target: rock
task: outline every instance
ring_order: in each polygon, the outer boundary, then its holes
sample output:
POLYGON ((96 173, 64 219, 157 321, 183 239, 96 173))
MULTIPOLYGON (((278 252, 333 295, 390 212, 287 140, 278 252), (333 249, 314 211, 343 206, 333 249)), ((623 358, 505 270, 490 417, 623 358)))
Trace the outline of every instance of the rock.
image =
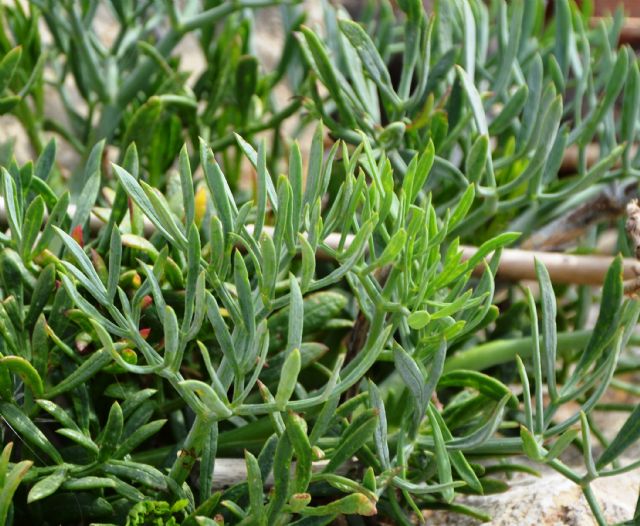
MULTIPOLYGON (((510 489, 504 493, 485 496, 471 496, 458 498, 456 502, 477 508, 491 516, 492 520, 486 524, 497 526, 589 526, 597 524, 580 487, 576 485, 561 475, 546 468, 539 478, 529 475, 514 476, 510 482, 510 489)), ((609 524, 627 521, 632 518, 640 485, 640 469, 614 477, 600 478, 592 483, 592 488, 609 524)), ((482 522, 469 517, 444 511, 427 511, 424 516, 429 526, 476 526, 482 522)))

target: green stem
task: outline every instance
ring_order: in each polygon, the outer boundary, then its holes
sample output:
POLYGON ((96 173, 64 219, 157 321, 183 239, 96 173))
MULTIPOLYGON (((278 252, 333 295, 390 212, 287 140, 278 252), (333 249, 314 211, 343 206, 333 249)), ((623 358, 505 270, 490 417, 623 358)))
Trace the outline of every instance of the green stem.
POLYGON ((640 467, 640 460, 631 463, 625 466, 604 471, 601 471, 598 473, 599 477, 603 477, 616 476, 627 472, 632 471, 640 467))
MULTIPOLYGON (((292 115, 301 107, 302 103, 301 99, 296 99, 281 111, 273 116, 268 120, 262 123, 255 124, 237 132, 240 135, 246 138, 249 135, 273 128, 292 115)), ((210 143, 210 147, 213 152, 220 151, 236 142, 235 133, 231 133, 210 143)))
POLYGON ((78 139, 68 130, 60 123, 51 119, 45 119, 43 125, 45 130, 48 131, 54 132, 61 136, 78 154, 83 154, 85 147, 79 139, 78 139))
POLYGON ((592 490, 590 485, 583 486, 583 492, 591 510, 599 526, 607 526, 607 522, 603 515, 601 508, 592 490))
POLYGON ((189 475, 197 459, 201 453, 205 442, 208 438, 212 425, 217 425, 214 419, 207 416, 201 415, 197 415, 172 467, 169 475, 179 486, 183 483, 189 475))
POLYGON ((40 128, 34 116, 26 102, 23 99, 19 104, 15 112, 14 112, 26 132, 32 147, 36 156, 39 156, 43 149, 43 146, 40 134, 40 128))
POLYGON ((548 463, 549 466, 562 475, 576 484, 581 486, 581 480, 579 476, 571 469, 559 460, 555 459, 548 463))

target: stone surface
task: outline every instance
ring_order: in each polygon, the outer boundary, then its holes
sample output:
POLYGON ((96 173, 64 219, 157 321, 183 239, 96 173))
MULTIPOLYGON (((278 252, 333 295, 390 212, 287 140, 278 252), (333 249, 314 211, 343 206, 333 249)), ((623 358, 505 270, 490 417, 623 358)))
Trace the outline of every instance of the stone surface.
MULTIPOLYGON (((589 526, 596 524, 586 500, 579 487, 559 474, 551 471, 544 471, 539 479, 528 474, 512 478, 510 489, 504 493, 481 497, 471 496, 457 499, 459 503, 475 507, 490 515, 492 519, 488 524, 495 526, 589 526)), ((608 523, 612 524, 632 519, 640 485, 640 469, 630 473, 594 481, 593 488, 608 523)), ((431 511, 426 513, 425 518, 429 526, 475 526, 482 523, 475 519, 442 511, 431 511)))

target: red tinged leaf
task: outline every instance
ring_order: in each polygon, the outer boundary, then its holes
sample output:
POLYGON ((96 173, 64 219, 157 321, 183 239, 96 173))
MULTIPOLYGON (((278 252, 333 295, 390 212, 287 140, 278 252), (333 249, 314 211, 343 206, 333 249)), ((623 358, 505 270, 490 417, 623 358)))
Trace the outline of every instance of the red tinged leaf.
POLYGON ((73 230, 71 234, 71 236, 80 246, 84 248, 83 229, 81 225, 77 225, 73 230))
POLYGON ((153 300, 152 296, 148 295, 146 295, 142 298, 141 303, 141 309, 144 310, 146 309, 153 304, 153 300))

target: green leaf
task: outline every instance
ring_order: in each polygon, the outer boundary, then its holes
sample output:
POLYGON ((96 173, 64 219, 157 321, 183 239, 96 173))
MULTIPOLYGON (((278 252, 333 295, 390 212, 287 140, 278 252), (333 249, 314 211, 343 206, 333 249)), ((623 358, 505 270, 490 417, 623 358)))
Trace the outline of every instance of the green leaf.
POLYGON ((400 106, 401 102, 393 88, 390 76, 386 66, 374 44, 368 34, 359 24, 347 19, 339 19, 340 29, 347 38, 358 54, 362 63, 368 74, 388 100, 392 104, 396 107, 400 106))
POLYGON ((122 461, 112 460, 103 465, 102 469, 106 473, 114 475, 119 478, 124 478, 132 480, 150 488, 163 491, 167 489, 167 483, 164 475, 157 469, 149 465, 131 461, 122 461))
POLYGON ((186 333, 194 315, 197 281, 201 273, 201 244, 200 237, 197 226, 192 222, 188 229, 187 266, 187 276, 185 290, 185 308, 183 318, 182 330, 186 333))
POLYGON ((113 478, 90 476, 67 480, 62 484, 63 489, 74 491, 83 491, 106 488, 115 488, 118 484, 113 478))
POLYGON ((19 212, 18 197, 16 193, 16 187, 12 177, 5 168, 0 168, 0 172, 2 176, 2 191, 4 198, 4 203, 6 208, 8 221, 12 237, 19 245, 22 231, 22 218, 19 212))
POLYGON ((368 266, 365 272, 369 272, 375 268, 381 268, 394 262, 405 248, 407 239, 407 234, 404 229, 400 229, 394 234, 386 245, 382 253, 375 262, 368 266))
POLYGON ((557 346, 556 305, 555 295, 549 274, 546 268, 541 262, 536 259, 535 264, 536 273, 540 287, 542 311, 542 331, 545 367, 547 383, 551 400, 554 400, 557 396, 557 391, 555 377, 556 356, 557 346))
POLYGON ((310 442, 306 432, 306 422, 302 417, 294 413, 290 412, 284 415, 286 430, 296 455, 297 459, 293 483, 291 491, 294 493, 301 493, 307 490, 312 474, 312 450, 310 442))
POLYGON ((107 350, 102 349, 94 353, 82 363, 82 365, 76 369, 55 386, 47 390, 46 395, 47 398, 53 398, 78 386, 86 382, 100 371, 104 367, 111 362, 112 358, 110 354, 107 350))
POLYGON ((152 204, 142 187, 132 175, 124 169, 116 165, 112 165, 114 172, 127 194, 142 211, 144 214, 154 225, 163 236, 170 241, 176 242, 174 238, 166 229, 161 220, 156 213, 152 204))
POLYGON ((446 373, 439 379, 438 386, 442 388, 447 387, 468 387, 476 390, 487 397, 499 402, 506 396, 509 396, 509 405, 514 409, 518 407, 517 399, 506 385, 494 378, 485 374, 469 370, 455 370, 446 373))
POLYGON ((308 204, 312 206, 320 196, 319 194, 320 188, 320 183, 322 168, 322 162, 324 151, 324 131, 322 122, 319 122, 315 130, 312 140, 309 158, 303 198, 303 206, 308 204))
POLYGON ((516 241, 520 237, 520 233, 514 232, 505 232, 483 243, 477 250, 474 255, 469 258, 466 263, 466 269, 474 269, 488 254, 501 247, 507 246, 516 241))
POLYGON ((141 180, 140 184, 155 212, 158 219, 163 226, 165 231, 171 233, 168 239, 179 247, 184 250, 188 243, 181 226, 176 220, 166 199, 163 194, 156 189, 145 182, 141 180))
POLYGON ((640 438, 640 404, 636 406, 616 435, 599 457, 596 463, 596 468, 601 469, 616 459, 640 438))
POLYGON ((108 303, 107 291, 102 281, 98 275, 90 260, 78 243, 74 239, 59 228, 54 226, 54 229, 76 261, 84 275, 88 279, 90 286, 89 290, 96 298, 101 300, 105 303, 108 303))
POLYGON ((292 227, 294 232, 299 232, 301 216, 303 204, 303 165, 301 152, 298 143, 294 142, 291 147, 289 162, 289 180, 292 191, 291 213, 292 219, 292 227))
POLYGON ((568 75, 570 51, 569 40, 572 36, 571 12, 568 0, 557 0, 555 3, 554 12, 556 25, 555 29, 554 50, 553 55, 556 59, 564 77, 566 79, 568 75))
POLYGON ((462 2, 462 9, 464 28, 464 35, 463 52, 464 60, 463 65, 465 70, 471 79, 475 79, 476 47, 476 25, 473 13, 468 2, 462 2))
POLYGON ((24 222, 22 226, 21 247, 20 253, 24 261, 30 261, 33 255, 32 251, 33 245, 40 231, 44 217, 45 207, 44 200, 39 194, 30 204, 25 213, 24 222))
POLYGON ((575 128, 570 135, 569 142, 576 142, 582 145, 588 144, 592 139, 598 127, 602 122, 606 114, 611 108, 616 100, 624 85, 627 75, 629 63, 629 56, 623 49, 618 54, 613 70, 608 77, 605 89, 604 96, 582 125, 575 128))
POLYGON ((323 468, 323 473, 332 473, 338 468, 363 446, 373 433, 377 426, 378 415, 375 409, 367 416, 367 412, 356 424, 355 422, 347 428, 327 465, 323 468))
POLYGON ((18 375, 25 384, 32 392, 35 397, 41 396, 43 392, 43 383, 41 377, 33 366, 24 358, 17 356, 7 356, 0 358, 0 370, 5 369, 13 373, 18 375))
POLYGON ((66 410, 56 404, 52 402, 47 400, 40 399, 36 401, 37 405, 46 411, 58 421, 62 426, 79 431, 78 427, 66 410))
POLYGON ((461 81, 471 107, 478 131, 482 135, 489 135, 489 132, 485 114, 481 98, 472 80, 462 67, 455 65, 456 71, 461 81))
POLYGON ((505 132, 515 117, 520 114, 525 105, 528 98, 529 92, 527 85, 523 84, 511 95, 499 114, 489 125, 489 133, 493 136, 499 135, 505 132))
POLYGON ((580 433, 580 431, 576 429, 568 429, 559 437, 549 449, 547 453, 544 457, 544 462, 549 462, 557 457, 564 452, 564 451, 576 438, 580 433))
POLYGON ((495 75, 493 89, 495 93, 501 94, 507 85, 511 76, 515 59, 519 48, 520 38, 523 22, 524 5, 526 0, 516 0, 510 3, 511 11, 511 19, 509 25, 508 39, 504 48, 500 54, 500 60, 498 70, 495 75))
POLYGON ((164 327, 164 347, 165 345, 164 363, 166 368, 172 371, 178 371, 180 366, 179 346, 181 336, 176 313, 168 304, 165 308, 165 312, 163 317, 164 327))
POLYGON ((203 408, 215 415, 218 419, 229 418, 233 413, 221 399, 210 386, 201 381, 195 380, 185 380, 179 383, 183 387, 198 395, 203 403, 203 408))
POLYGON ((414 407, 414 412, 413 425, 410 432, 414 433, 417 431, 419 424, 426 412, 429 401, 429 395, 425 389, 425 382, 426 374, 412 357, 398 345, 395 345, 393 350, 395 367, 412 396, 414 407))
MULTIPOLYGON (((447 452, 453 467, 470 488, 481 494, 483 493, 483 487, 474 470, 460 450, 449 450, 448 448, 447 452)), ((442 416, 437 410, 429 414, 436 419, 446 445, 448 446, 449 441, 454 439, 442 416)))
POLYGON ((247 478, 249 497, 249 503, 250 513, 254 520, 256 525, 262 525, 266 524, 266 516, 264 510, 263 497, 263 486, 262 479, 257 459, 249 452, 245 450, 245 461, 247 468, 247 478))
POLYGON ((0 94, 2 94, 9 86, 12 80, 13 76, 20 61, 22 53, 22 46, 17 46, 6 53, 0 62, 0 94))
MULTIPOLYGON (((248 159, 256 170, 263 170, 260 167, 260 162, 259 155, 250 144, 237 134, 235 134, 236 141, 248 159)), ((264 177, 263 182, 266 186, 265 187, 270 202, 274 211, 278 211, 278 200, 276 190, 270 175, 266 170, 266 166, 264 166, 264 177)), ((231 199, 232 207, 233 205, 233 200, 231 199)), ((228 195, 232 197, 229 191, 228 195)), ((266 151, 265 153, 265 161, 266 159, 266 151)))
POLYGON ((55 233, 54 227, 58 227, 62 228, 64 221, 67 216, 67 209, 69 205, 70 194, 66 191, 58 200, 46 221, 45 226, 33 250, 33 254, 37 255, 50 246, 51 241, 55 233))
POLYGON ((117 289, 120 277, 122 252, 123 243, 119 230, 116 226, 112 231, 110 243, 108 276, 107 283, 107 296, 109 301, 113 302, 117 289))
POLYGON ((335 411, 338 406, 339 400, 339 396, 334 394, 330 396, 324 404, 319 414, 316 419, 309 437, 310 443, 315 446, 318 441, 330 427, 335 416, 335 411))
POLYGON ((236 91, 238 99, 239 108, 245 113, 249 107, 252 97, 256 91, 258 79, 258 71, 259 65, 256 57, 249 55, 242 55, 238 60, 235 70, 236 87, 236 91))
POLYGON ((544 459, 541 448, 533 434, 523 426, 520 426, 520 435, 522 442, 524 453, 532 460, 538 462, 544 459))
POLYGON ((221 350, 226 358, 231 364, 235 372, 239 375, 239 359, 236 353, 235 347, 228 329, 220 313, 220 309, 214 296, 207 292, 207 316, 213 327, 215 335, 221 350))
POLYGON ((27 497, 27 502, 30 504, 47 497, 55 493, 65 481, 67 478, 67 469, 59 469, 52 474, 38 481, 31 489, 27 497))
POLYGON ((30 418, 14 405, 4 402, 0 402, 0 414, 19 436, 23 440, 38 449, 47 454, 52 460, 58 464, 64 463, 60 454, 37 426, 33 422, 30 418))
MULTIPOLYGON (((448 454, 442 433, 438 424, 438 419, 433 414, 435 411, 431 405, 429 405, 427 411, 431 425, 434 442, 435 458, 439 481, 441 485, 447 485, 453 482, 450 459, 448 454)), ((448 487, 442 491, 442 498, 447 502, 451 502, 454 497, 454 491, 452 487, 448 487)))
POLYGON ((473 184, 470 184, 460 198, 449 219, 448 228, 451 231, 465 218, 473 203, 475 196, 475 188, 473 184))
POLYGON ((255 331, 255 316, 253 298, 251 287, 249 280, 247 268, 240 252, 236 251, 234 255, 234 280, 236 288, 244 325, 249 337, 253 338, 255 331))
MULTIPOLYGON (((202 503, 199 508, 203 508, 207 503, 211 503, 214 508, 219 499, 219 492, 216 500, 215 495, 211 496, 211 485, 213 476, 218 443, 218 424, 214 423, 210 426, 209 435, 204 443, 200 464, 200 499, 202 503), (212 502, 212 497, 214 497, 212 502)), ((201 511, 199 509, 195 511, 201 511)))
POLYGON ((201 162, 204 168, 205 178, 206 182, 218 215, 224 227, 225 235, 233 231, 234 223, 231 203, 232 199, 230 190, 221 171, 210 150, 201 139, 200 146, 200 154, 201 162))
POLYGON ((316 34, 309 27, 301 26, 301 30, 303 39, 297 38, 303 51, 303 55, 322 80, 334 99, 340 115, 345 119, 345 124, 350 127, 355 126, 355 119, 350 105, 346 102, 343 91, 342 86, 347 84, 332 64, 326 49, 316 34))
POLYGON ((257 158, 257 180, 256 184, 257 190, 257 202, 256 217, 254 227, 253 236, 257 241, 260 237, 264 225, 267 203, 267 178, 270 178, 270 174, 268 173, 266 164, 267 162, 266 141, 262 140, 259 146, 257 158))
POLYGON ((430 138, 423 152, 417 157, 411 163, 403 181, 402 186, 407 198, 408 203, 413 203, 417 196, 424 186, 431 171, 435 158, 435 148, 432 140, 430 138))
POLYGON ((305 292, 309 287, 315 275, 316 261, 315 252, 303 234, 298 234, 298 238, 301 248, 301 271, 300 286, 301 292, 305 292))
MULTIPOLYGON (((19 485, 33 464, 33 461, 22 461, 15 464, 6 476, 0 488, 0 524, 6 524, 7 517, 10 509, 13 503, 13 496, 19 485)), ((11 443, 5 447, 4 452, 10 451, 11 443)))
POLYGON ((308 506, 302 509, 299 513, 305 516, 316 516, 321 517, 342 514, 355 514, 365 516, 372 516, 377 514, 377 510, 374 502, 365 495, 361 493, 354 493, 334 501, 329 504, 314 507, 308 506))
POLYGON ((505 395, 496 405, 491 414, 479 428, 468 435, 463 437, 453 439, 447 442, 446 447, 450 450, 463 450, 472 449, 478 447, 484 443, 494 435, 502 421, 505 406, 511 399, 511 395, 505 395))
POLYGON ((181 184, 183 205, 185 216, 185 224, 187 228, 195 222, 195 199, 193 182, 188 152, 185 144, 180 151, 179 158, 179 171, 181 184))
MULTIPOLYGON (((622 108, 620 118, 620 134, 621 140, 629 144, 633 143, 634 138, 637 126, 638 113, 640 109, 640 72, 638 64, 636 60, 632 60, 630 69, 624 89, 622 108)), ((625 150, 625 163, 629 163, 630 157, 630 149, 625 150)))
POLYGON ((588 368, 601 354, 605 348, 613 339, 618 329, 623 297, 622 262, 622 256, 617 256, 613 261, 607 272, 604 282, 600 312, 589 341, 578 362, 574 373, 563 387, 562 392, 564 394, 570 391, 584 374, 588 368))
POLYGON ((55 162, 56 152, 56 141, 53 137, 47 144, 37 160, 35 167, 35 177, 43 181, 48 180, 55 162))
POLYGON ((291 273, 289 277, 290 292, 288 333, 287 348, 287 352, 290 352, 294 349, 300 349, 302 345, 303 326, 304 316, 304 306, 303 297, 297 279, 291 273))
POLYGON ((278 264, 275 247, 272 238, 268 234, 263 233, 260 239, 261 269, 260 293, 263 303, 269 305, 273 298, 275 291, 278 269, 278 264))
POLYGON ((273 466, 274 488, 274 492, 270 502, 268 514, 270 524, 275 516, 276 518, 286 502, 289 495, 289 485, 291 477, 290 469, 293 452, 293 448, 291 442, 287 433, 282 433, 279 439, 276 449, 273 466))
MULTIPOLYGON (((82 182, 84 182, 82 189, 78 188, 78 192, 74 197, 76 208, 71 225, 71 230, 78 226, 84 226, 90 215, 91 209, 94 205, 100 191, 101 175, 101 167, 105 140, 103 139, 97 143, 92 149, 83 172, 82 182)), ((74 183, 72 179, 72 188, 74 183)))
POLYGON ((533 57, 526 80, 529 91, 529 95, 525 104, 521 121, 521 126, 517 136, 518 151, 525 151, 529 148, 529 143, 533 134, 540 111, 540 104, 543 82, 543 63, 539 53, 536 53, 533 57))
POLYGON ((102 432, 99 444, 100 448, 99 452, 98 461, 101 462, 110 459, 118 447, 120 442, 123 429, 123 415, 121 406, 115 401, 110 410, 106 424, 102 432))
POLYGON ((8 114, 21 102, 22 98, 18 95, 9 95, 11 96, 1 97, 0 100, 0 115, 8 114))
POLYGON ((142 154, 149 144, 152 136, 152 131, 156 129, 164 107, 164 103, 160 96, 151 96, 142 104, 136 109, 127 126, 122 139, 122 144, 125 148, 131 143, 135 143, 142 154))
POLYGON ((55 280, 56 276, 55 264, 51 263, 42 269, 32 292, 31 301, 25 319, 25 327, 32 330, 38 318, 51 298, 55 290, 56 284, 55 280))
POLYGON ((301 367, 301 357, 299 349, 293 348, 289 353, 283 365, 275 397, 276 405, 280 411, 285 411, 287 403, 291 397, 295 389, 301 367))
POLYGON ((410 327, 415 330, 420 330, 427 326, 431 319, 431 316, 429 312, 424 310, 420 310, 412 313, 408 316, 407 321, 410 327))

